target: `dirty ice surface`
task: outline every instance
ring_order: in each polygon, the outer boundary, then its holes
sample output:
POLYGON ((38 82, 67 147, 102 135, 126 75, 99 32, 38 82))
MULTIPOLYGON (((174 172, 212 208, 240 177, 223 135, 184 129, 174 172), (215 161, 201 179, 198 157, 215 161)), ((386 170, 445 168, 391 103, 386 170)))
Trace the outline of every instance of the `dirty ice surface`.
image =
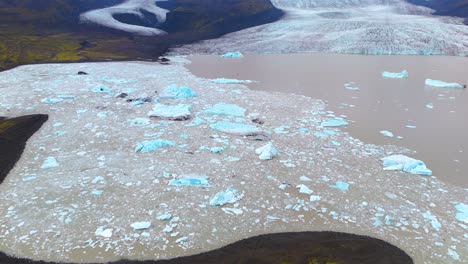
POLYGON ((459 220, 465 211, 455 205, 468 204, 466 189, 444 183, 434 176, 422 177, 399 171, 384 171, 379 159, 396 154, 413 155, 411 151, 397 147, 372 145, 351 137, 342 127, 325 127, 320 124, 331 119, 348 120, 339 113, 331 112, 322 101, 298 95, 252 91, 239 84, 216 84, 193 75, 184 67, 186 60, 171 57, 172 65, 125 62, 22 66, 0 74, 0 115, 16 116, 37 113, 50 114, 50 120, 29 141, 22 157, 0 187, 0 248, 8 253, 36 259, 81 262, 105 262, 122 258, 141 259, 168 258, 205 252, 250 236, 274 232, 331 230, 367 235, 383 239, 405 250, 418 263, 458 263, 467 258, 466 241, 466 223, 459 220), (104 82, 113 93, 129 92, 129 98, 139 98, 174 84, 191 87, 197 93, 197 97, 176 99, 155 98, 154 102, 134 105, 121 98, 91 91, 93 87, 104 85, 103 77, 135 82, 104 82), (146 117, 158 103, 167 106, 190 104, 192 120, 170 120, 146 117), (245 109, 244 116, 205 114, 205 110, 219 103, 230 104, 245 109), (173 141, 174 146, 161 147, 150 153, 135 152, 135 143, 173 141), (255 150, 272 142, 282 155, 267 161, 260 160, 255 150), (66 92, 77 97, 55 104, 41 103, 42 98, 54 98, 66 92), (41 168, 47 157, 54 157, 61 166, 49 169, 41 168), (224 148, 222 152, 214 153, 205 149, 224 148), (79 70, 91 73, 85 76, 75 75, 79 70), (262 136, 261 140, 252 140, 251 135, 262 136), (323 133, 325 137, 316 137, 315 133, 323 133), (67 132, 58 137, 56 131, 67 132), (81 108, 89 111, 76 114, 81 108))

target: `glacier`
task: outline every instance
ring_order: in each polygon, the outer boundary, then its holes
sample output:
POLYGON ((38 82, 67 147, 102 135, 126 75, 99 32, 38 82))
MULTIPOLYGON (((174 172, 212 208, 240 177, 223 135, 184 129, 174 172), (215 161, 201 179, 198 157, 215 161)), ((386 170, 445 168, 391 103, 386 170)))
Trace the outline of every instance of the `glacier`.
POLYGON ((222 54, 228 51, 237 50, 243 53, 291 53, 314 52, 361 54, 451 55, 464 56, 468 54, 468 29, 461 18, 433 16, 431 9, 410 4, 402 0, 350 0, 344 1, 330 0, 324 1, 302 0, 273 0, 272 3, 286 12, 285 16, 279 21, 231 33, 217 39, 207 40, 175 48, 170 51, 171 54, 222 54))

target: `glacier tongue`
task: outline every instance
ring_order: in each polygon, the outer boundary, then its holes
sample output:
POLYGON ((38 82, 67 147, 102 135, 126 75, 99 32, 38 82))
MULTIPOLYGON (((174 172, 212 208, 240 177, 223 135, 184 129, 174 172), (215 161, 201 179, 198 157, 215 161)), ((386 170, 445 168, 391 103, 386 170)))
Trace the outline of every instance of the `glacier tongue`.
POLYGON ((203 41, 173 49, 172 54, 214 53, 219 54, 232 50, 238 50, 244 53, 276 53, 309 52, 350 53, 361 54, 414 54, 427 55, 431 54, 462 55, 468 54, 468 27, 462 24, 462 19, 457 18, 433 16, 430 9, 409 4, 401 0, 350 0, 344 1, 330 0, 326 1, 302 0, 272 0, 273 4, 287 12, 285 16, 281 21, 243 30, 229 34, 217 39, 203 41))

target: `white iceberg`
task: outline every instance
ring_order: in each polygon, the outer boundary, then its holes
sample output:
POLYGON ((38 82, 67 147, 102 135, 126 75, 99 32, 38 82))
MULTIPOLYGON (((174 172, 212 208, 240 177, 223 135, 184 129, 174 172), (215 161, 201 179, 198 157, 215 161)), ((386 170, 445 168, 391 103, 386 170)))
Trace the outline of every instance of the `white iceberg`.
POLYGON ((210 205, 215 206, 221 206, 225 204, 231 203, 231 204, 235 203, 243 198, 243 197, 242 193, 241 195, 238 190, 232 188, 228 188, 226 191, 222 192, 218 192, 210 201, 210 205))
POLYGON ((258 154, 260 159, 263 160, 270 160, 280 155, 280 152, 275 148, 271 142, 265 145, 265 146, 258 148, 255 150, 256 154, 258 154))
POLYGON ((240 136, 255 137, 260 137, 269 138, 270 134, 270 133, 259 128, 253 125, 244 124, 240 123, 235 123, 227 121, 221 121, 211 125, 209 126, 214 130, 226 133, 240 136))
POLYGON ((392 72, 384 71, 382 74, 383 77, 386 78, 401 79, 408 78, 409 76, 409 74, 407 70, 403 70, 402 72, 392 72))
POLYGON ((466 85, 464 85, 457 83, 450 83, 438 80, 426 79, 425 82, 426 85, 429 86, 444 88, 452 88, 461 89, 466 88, 466 85))
POLYGON ((300 190, 299 191, 300 193, 309 194, 309 195, 313 193, 313 191, 309 188, 303 184, 299 184, 301 185, 297 185, 296 188, 300 190))
POLYGON ((384 170, 394 170, 407 172, 413 174, 429 176, 432 175, 432 171, 427 168, 424 162, 404 155, 398 154, 400 155, 392 155, 381 159, 382 163, 383 161, 384 170))
POLYGON ((57 161, 54 157, 47 157, 45 161, 43 163, 41 167, 43 169, 47 169, 59 167, 59 163, 57 161))
POLYGON ((153 111, 149 111, 148 115, 150 118, 154 118, 167 120, 178 121, 182 121, 187 120, 191 118, 191 105, 184 104, 172 105, 166 105, 157 103, 153 108, 153 111))

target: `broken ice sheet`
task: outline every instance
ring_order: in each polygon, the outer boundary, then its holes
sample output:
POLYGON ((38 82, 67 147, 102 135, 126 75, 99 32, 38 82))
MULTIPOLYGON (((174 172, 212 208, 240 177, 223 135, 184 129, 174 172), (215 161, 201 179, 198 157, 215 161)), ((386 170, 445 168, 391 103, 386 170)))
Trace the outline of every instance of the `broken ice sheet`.
POLYGON ((215 115, 219 115, 238 116, 244 116, 246 110, 243 108, 233 104, 219 103, 210 108, 203 111, 201 112, 203 113, 215 115))
POLYGON ((383 77, 386 78, 401 79, 408 78, 409 76, 409 74, 407 70, 404 70, 400 72, 392 72, 384 71, 382 74, 383 77))
POLYGON ((466 85, 464 85, 457 83, 450 83, 438 80, 426 79, 425 82, 426 85, 429 86, 437 87, 442 88, 450 88, 461 89, 466 88, 466 85))
POLYGON ((191 105, 184 104, 172 105, 168 105, 162 104, 156 103, 158 104, 155 104, 152 111, 148 112, 148 116, 154 118, 169 120, 178 121, 182 121, 187 120, 191 118, 191 105))
POLYGON ((260 159, 263 160, 270 160, 280 155, 280 152, 275 148, 271 142, 265 145, 265 146, 258 148, 255 150, 256 154, 258 154, 260 159))
POLYGON ((207 176, 192 175, 188 175, 186 176, 182 176, 177 179, 174 179, 169 182, 169 185, 176 186, 190 186, 201 187, 205 187, 209 186, 208 180, 207 176))
POLYGON ((210 201, 210 205, 215 206, 221 206, 228 203, 235 203, 243 198, 243 194, 240 194, 239 191, 233 188, 229 188, 225 191, 222 191, 215 194, 213 198, 210 201))
POLYGON ((423 217, 428 220, 429 220, 431 225, 435 230, 439 231, 441 227, 441 223, 437 220, 436 216, 432 215, 431 212, 427 211, 428 212, 423 213, 423 217))
POLYGON ((400 154, 398 155, 392 155, 381 159, 382 163, 383 161, 384 170, 398 170, 406 172, 413 174, 424 175, 428 176, 432 175, 432 171, 427 168, 424 162, 400 154))
POLYGON ((196 97, 196 95, 192 90, 191 88, 182 86, 180 87, 174 84, 164 89, 163 90, 160 95, 161 98, 176 99, 177 99, 186 98, 184 99, 196 97))
POLYGON ((138 230, 147 229, 151 226, 151 222, 145 221, 141 222, 135 222, 131 224, 131 226, 134 230, 138 230))
POLYGON ((175 143, 171 141, 163 140, 151 140, 149 141, 144 141, 137 143, 137 145, 135 149, 135 152, 147 153, 152 152, 160 148, 166 147, 170 147, 175 146, 175 143))

